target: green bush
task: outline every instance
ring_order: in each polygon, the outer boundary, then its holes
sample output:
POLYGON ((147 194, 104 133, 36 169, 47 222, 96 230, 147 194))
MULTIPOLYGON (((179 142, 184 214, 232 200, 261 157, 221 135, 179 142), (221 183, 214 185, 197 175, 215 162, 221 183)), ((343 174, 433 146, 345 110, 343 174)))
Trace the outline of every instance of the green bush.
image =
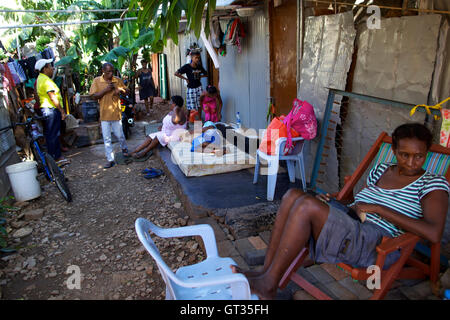
POLYGON ((3 249, 7 247, 8 233, 5 226, 6 224, 6 219, 4 219, 4 217, 13 215, 8 211, 18 209, 7 204, 8 199, 9 200, 13 199, 15 198, 11 196, 9 197, 0 198, 0 249, 3 249))
POLYGON ((36 50, 37 52, 41 52, 46 49, 47 45, 51 42, 51 39, 47 36, 40 36, 36 41, 36 50))

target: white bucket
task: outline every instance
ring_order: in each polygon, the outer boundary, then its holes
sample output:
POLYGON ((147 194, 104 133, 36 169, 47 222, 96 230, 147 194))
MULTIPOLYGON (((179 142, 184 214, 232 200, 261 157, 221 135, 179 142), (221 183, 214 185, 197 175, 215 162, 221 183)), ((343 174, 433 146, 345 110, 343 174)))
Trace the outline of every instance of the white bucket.
POLYGON ((16 201, 27 201, 39 197, 41 194, 41 190, 39 181, 37 179, 37 163, 34 161, 26 161, 11 165, 6 167, 5 170, 9 177, 16 201))

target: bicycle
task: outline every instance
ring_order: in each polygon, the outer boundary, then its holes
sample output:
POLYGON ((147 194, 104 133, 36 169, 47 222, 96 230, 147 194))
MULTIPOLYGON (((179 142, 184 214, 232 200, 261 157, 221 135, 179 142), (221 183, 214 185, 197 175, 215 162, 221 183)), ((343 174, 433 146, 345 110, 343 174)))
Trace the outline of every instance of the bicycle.
POLYGON ((42 150, 38 140, 39 140, 40 136, 33 135, 33 131, 32 124, 37 120, 43 120, 47 117, 43 116, 35 116, 27 119, 26 122, 21 123, 21 122, 12 123, 12 125, 5 127, 0 129, 0 133, 7 130, 12 129, 19 125, 25 127, 25 132, 26 136, 30 138, 30 148, 36 162, 38 166, 38 172, 45 172, 46 179, 50 182, 54 182, 65 200, 68 202, 72 202, 72 196, 66 181, 64 174, 55 161, 52 156, 42 150))

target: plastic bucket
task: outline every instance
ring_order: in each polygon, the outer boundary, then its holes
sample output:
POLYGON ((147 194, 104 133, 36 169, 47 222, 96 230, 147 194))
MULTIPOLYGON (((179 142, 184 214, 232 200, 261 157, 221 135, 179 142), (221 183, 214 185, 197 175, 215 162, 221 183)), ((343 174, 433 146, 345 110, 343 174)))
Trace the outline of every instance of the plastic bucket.
POLYGON ((98 121, 99 117, 98 106, 99 106, 98 102, 94 101, 87 101, 82 104, 82 108, 83 118, 85 123, 94 122, 98 121))
POLYGON ((38 172, 37 169, 37 163, 34 161, 26 161, 11 165, 7 166, 5 169, 6 173, 8 174, 11 185, 16 201, 27 201, 39 197, 41 194, 41 190, 39 181, 37 179, 38 172))

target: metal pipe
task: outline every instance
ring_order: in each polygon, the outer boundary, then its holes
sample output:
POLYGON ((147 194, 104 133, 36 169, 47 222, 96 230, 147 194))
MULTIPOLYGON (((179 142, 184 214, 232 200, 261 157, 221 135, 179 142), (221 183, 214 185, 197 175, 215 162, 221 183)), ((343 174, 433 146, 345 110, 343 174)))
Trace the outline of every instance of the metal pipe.
POLYGON ((2 26, 0 26, 0 29, 24 28, 41 27, 50 26, 71 25, 81 24, 102 23, 116 22, 137 20, 137 17, 129 17, 131 18, 127 18, 119 19, 120 18, 114 19, 93 20, 79 21, 64 22, 56 23, 36 24, 26 25, 2 26))
POLYGON ((48 12, 57 13, 70 13, 91 12, 121 12, 129 9, 79 9, 75 10, 67 9, 52 10, 34 9, 1 9, 0 12, 3 13, 10 13, 15 12, 20 13, 18 12, 27 13, 44 13, 48 12))
MULTIPOLYGON (((323 0, 307 0, 305 1, 317 3, 334 4, 353 6, 362 7, 369 7, 369 5, 350 3, 344 2, 338 1, 340 2, 336 2, 333 0, 327 0, 329 1, 323 0)), ((421 9, 409 8, 406 10, 411 11, 429 13, 446 14, 450 15, 450 11, 435 10, 427 9, 421 9)), ((375 5, 380 8, 384 9, 401 10, 405 10, 401 7, 395 7, 379 5, 375 5)))

